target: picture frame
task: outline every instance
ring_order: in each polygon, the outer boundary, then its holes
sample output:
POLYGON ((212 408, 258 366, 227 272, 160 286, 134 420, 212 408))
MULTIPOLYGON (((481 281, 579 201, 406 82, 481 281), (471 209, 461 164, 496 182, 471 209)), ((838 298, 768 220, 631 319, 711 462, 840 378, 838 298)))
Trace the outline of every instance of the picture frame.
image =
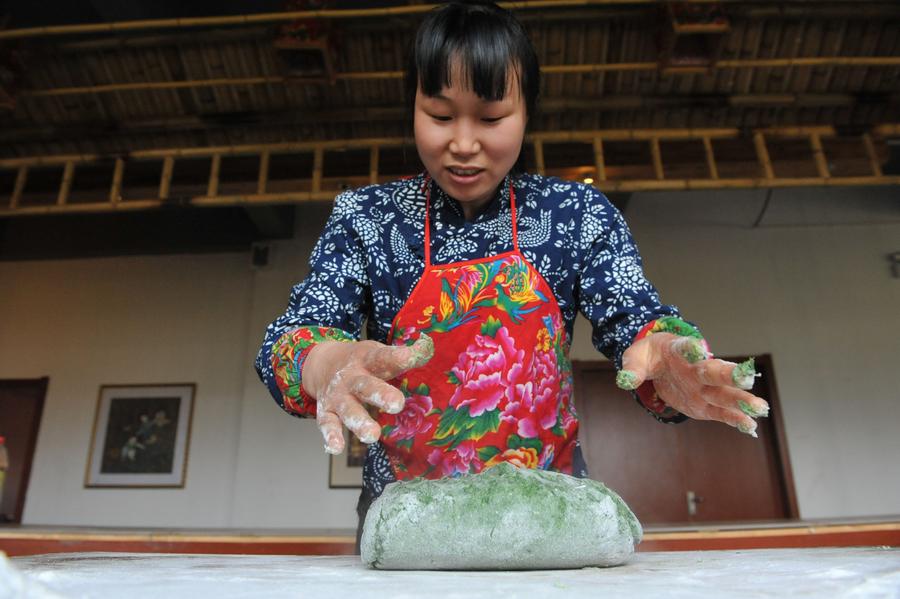
POLYGON ((362 473, 368 446, 364 444, 344 427, 343 432, 346 443, 345 449, 340 455, 330 455, 329 480, 329 488, 362 488, 362 473))
POLYGON ((99 392, 91 439, 85 482, 86 488, 183 488, 185 483, 192 416, 196 385, 192 383, 168 384, 102 385, 99 392))

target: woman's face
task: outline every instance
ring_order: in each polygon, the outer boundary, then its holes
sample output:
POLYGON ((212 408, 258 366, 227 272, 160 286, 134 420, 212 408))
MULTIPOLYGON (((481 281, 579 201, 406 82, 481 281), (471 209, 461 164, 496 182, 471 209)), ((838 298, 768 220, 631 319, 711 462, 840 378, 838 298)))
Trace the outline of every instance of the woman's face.
POLYGON ((522 146, 527 118, 524 102, 512 70, 508 68, 509 78, 506 96, 500 101, 485 101, 460 83, 466 81, 457 68, 451 71, 452 86, 443 88, 439 94, 433 97, 425 96, 420 87, 415 98, 414 121, 414 136, 419 156, 430 175, 444 191, 461 203, 467 219, 471 219, 492 197, 500 183, 516 162, 522 146))

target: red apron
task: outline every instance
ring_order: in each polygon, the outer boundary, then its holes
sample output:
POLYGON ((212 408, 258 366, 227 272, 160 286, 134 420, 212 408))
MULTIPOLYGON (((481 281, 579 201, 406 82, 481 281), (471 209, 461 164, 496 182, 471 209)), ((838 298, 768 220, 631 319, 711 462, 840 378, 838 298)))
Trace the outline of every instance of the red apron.
POLYGON ((428 363, 392 381, 406 396, 405 410, 398 414, 379 413, 383 445, 397 480, 419 477, 436 478, 480 471, 505 461, 524 467, 547 469, 572 474, 573 449, 577 440, 578 423, 573 404, 571 364, 568 357, 569 350, 561 312, 548 284, 533 266, 526 261, 518 247, 515 195, 510 187, 513 250, 496 256, 443 265, 432 265, 430 249, 430 178, 426 178, 425 267, 422 277, 395 318, 387 342, 397 345, 412 343, 424 332, 434 339, 435 355, 428 363))

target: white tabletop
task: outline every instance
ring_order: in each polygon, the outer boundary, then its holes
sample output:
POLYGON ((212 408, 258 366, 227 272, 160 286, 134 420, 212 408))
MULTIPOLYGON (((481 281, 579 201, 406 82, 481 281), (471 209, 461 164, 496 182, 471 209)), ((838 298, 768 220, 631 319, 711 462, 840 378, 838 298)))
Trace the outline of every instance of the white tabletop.
POLYGON ((477 597, 529 598, 708 597, 719 599, 746 597, 900 598, 900 548, 821 548, 637 553, 628 564, 614 568, 546 571, 377 571, 364 567, 357 556, 293 556, 95 553, 48 554, 11 559, 14 569, 5 572, 20 575, 33 587, 41 587, 64 597, 92 598, 215 599, 303 597, 418 598, 431 596, 466 599, 477 597))

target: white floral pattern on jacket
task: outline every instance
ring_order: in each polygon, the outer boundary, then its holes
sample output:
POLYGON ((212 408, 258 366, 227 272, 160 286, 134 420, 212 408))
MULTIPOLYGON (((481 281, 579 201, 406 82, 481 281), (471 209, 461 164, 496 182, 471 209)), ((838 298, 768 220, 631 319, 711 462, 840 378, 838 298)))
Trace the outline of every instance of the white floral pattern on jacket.
MULTIPOLYGON (((678 315, 676 307, 662 304, 656 290, 644 276, 638 249, 619 211, 594 186, 532 174, 511 175, 496 197, 472 222, 465 221, 460 205, 433 183, 432 256, 436 265, 479 258, 512 250, 511 216, 508 183, 515 188, 520 250, 552 288, 563 314, 569 345, 578 311, 593 324, 593 345, 620 366, 621 356, 643 325, 663 316, 678 315)), ((343 192, 335 200, 333 211, 310 258, 310 274, 293 288, 287 310, 268 326, 256 362, 257 371, 280 405, 283 401, 274 380, 271 363, 272 345, 285 333, 307 325, 339 328, 359 339, 365 321, 369 339, 385 342, 395 316, 419 280, 424 268, 424 174, 420 176, 343 192)))

